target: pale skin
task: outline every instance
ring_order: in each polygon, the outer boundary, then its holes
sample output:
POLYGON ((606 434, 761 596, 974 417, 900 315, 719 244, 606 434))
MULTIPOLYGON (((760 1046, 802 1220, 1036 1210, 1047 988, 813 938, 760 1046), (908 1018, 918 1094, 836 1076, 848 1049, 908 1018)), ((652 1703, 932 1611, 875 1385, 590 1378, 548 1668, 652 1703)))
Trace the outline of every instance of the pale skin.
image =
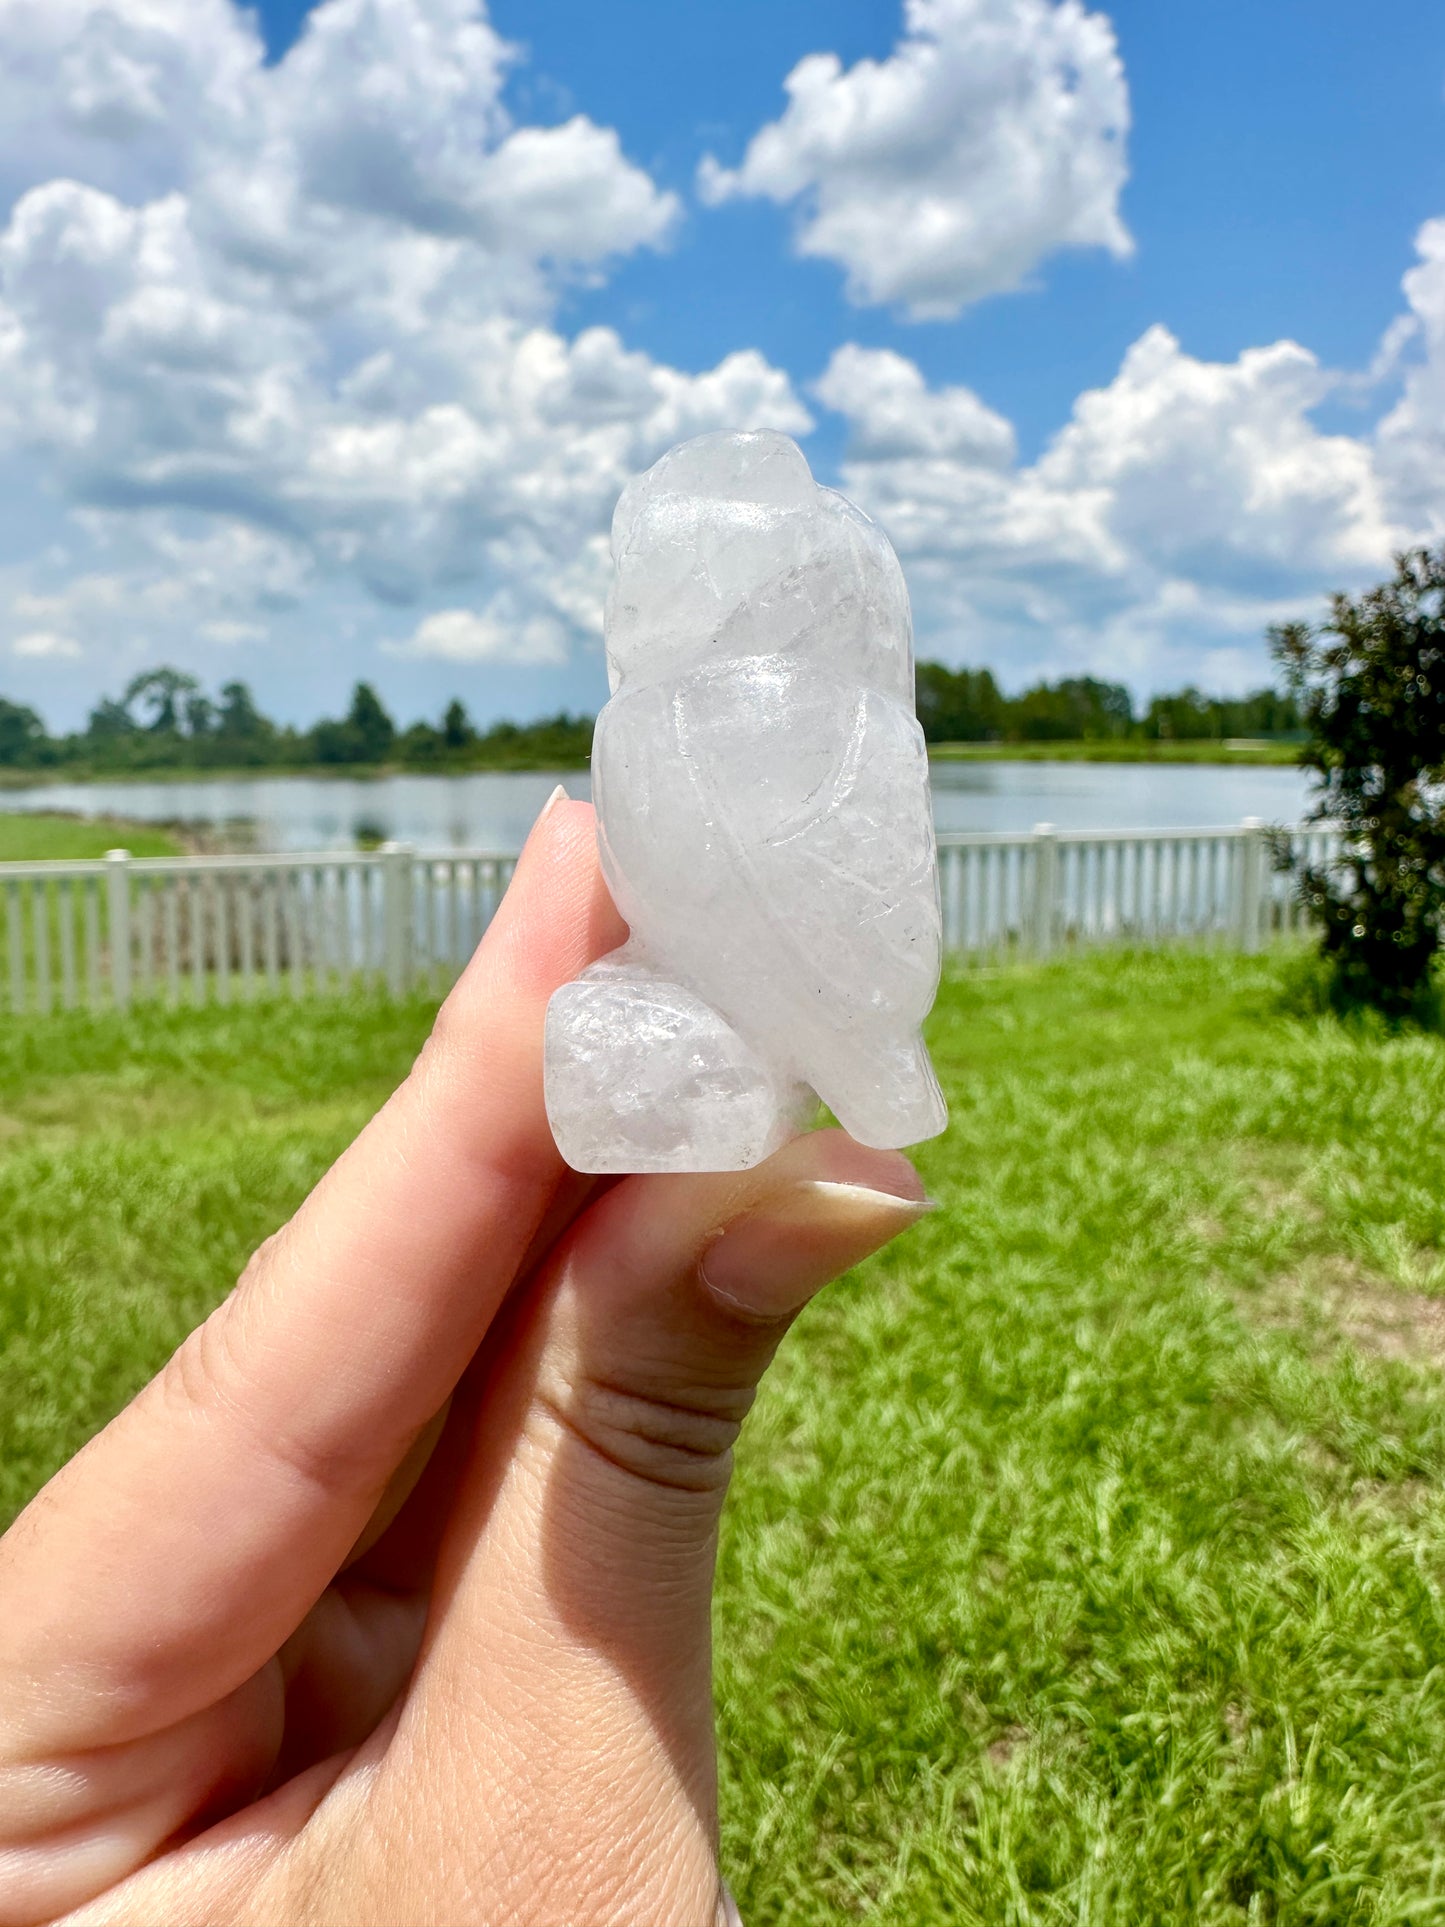
POLYGON ((0 1927, 62 1921, 120 1927, 710 1927, 724 1916, 717 1852, 710 1612, 716 1530, 740 1424, 787 1325, 818 1288, 914 1221, 926 1206, 908 1161, 825 1131, 797 1140, 752 1173, 584 1181, 560 1164, 542 1107, 541 1025, 548 994, 625 936, 598 876, 590 808, 555 800, 536 825, 502 908, 405 1083, 154 1381, 46 1487, 0 1543, 0 1927))

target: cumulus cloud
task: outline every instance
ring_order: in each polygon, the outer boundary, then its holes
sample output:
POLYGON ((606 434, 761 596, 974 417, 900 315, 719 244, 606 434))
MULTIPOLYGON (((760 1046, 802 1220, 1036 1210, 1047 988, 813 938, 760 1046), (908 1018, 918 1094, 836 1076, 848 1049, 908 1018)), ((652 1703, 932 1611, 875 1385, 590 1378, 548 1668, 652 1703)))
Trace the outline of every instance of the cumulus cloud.
POLYGON ((917 368, 895 355, 849 347, 838 350, 815 392, 849 421, 844 487, 886 527, 909 572, 923 645, 954 660, 991 660, 1009 676, 1089 669, 1137 681, 1205 676, 1236 683, 1243 663, 1264 669, 1260 638, 1268 621, 1314 606, 1325 588, 1359 581, 1384 566, 1407 530, 1392 515, 1368 440, 1320 432, 1310 414, 1333 385, 1314 357, 1291 341, 1247 351, 1229 363, 1192 358, 1166 329, 1154 326, 1131 347, 1111 384, 1080 396, 1070 418, 1031 465, 1015 462, 1005 425, 965 388, 928 390, 917 368))
POLYGON ((393 653, 462 662, 556 663, 567 659, 567 633, 560 622, 543 616, 529 616, 501 601, 482 611, 459 609, 438 610, 423 620, 405 643, 394 646, 393 653))
POLYGON ((985 296, 1016 288, 1054 250, 1096 246, 1123 257, 1133 246, 1118 206, 1127 171, 1128 92, 1110 21, 1070 0, 905 0, 905 35, 885 61, 863 60, 847 70, 832 52, 809 55, 787 76, 785 113, 755 133, 738 168, 729 171, 709 155, 699 171, 699 191, 709 203, 747 195, 801 205, 795 239, 799 252, 836 261, 846 270, 849 296, 857 302, 900 303, 915 318, 949 317, 985 296))
POLYGON ((469 238, 496 253, 582 264, 663 240, 678 211, 677 202, 623 156, 616 133, 579 115, 559 127, 511 127, 499 97, 505 69, 514 56, 473 0, 331 0, 312 14, 309 29, 281 66, 274 92, 265 100, 270 163, 308 206, 336 209, 372 221, 379 216, 418 232, 469 238))
POLYGON ((0 0, 0 195, 7 205, 27 188, 59 177, 83 180, 134 201, 156 198, 189 178, 202 128, 211 153, 244 143, 256 106, 255 80, 264 56, 253 22, 225 0, 130 0, 122 7, 89 0, 0 0))
MULTIPOLYGON (((324 0, 285 59, 268 67, 250 15, 224 0, 0 0, 0 487, 36 534, 22 560, 0 561, 0 633, 13 689, 75 692, 77 652, 115 680, 157 657, 240 675, 268 648, 293 679, 312 652, 334 651, 322 701, 380 638, 421 690, 458 665, 555 673, 599 635, 610 510, 625 479, 682 437, 725 425, 808 431, 811 417, 788 375, 747 346, 700 372, 665 365, 603 326, 568 334, 557 323, 563 294, 634 250, 666 245, 678 207, 607 129, 578 114, 555 126, 516 125, 504 89, 517 58, 476 0, 324 0)), ((1445 527, 1445 220, 1425 224, 1400 315, 1367 373, 1339 377, 1287 340, 1207 363, 1160 327, 1143 333, 1109 383, 1084 395, 1036 460, 1020 462, 1012 425, 965 385, 932 386, 904 354, 846 343, 811 392, 848 424, 843 485, 884 523, 905 558, 923 650, 1021 675, 1085 667, 1151 683, 1260 674, 1262 627, 1386 566, 1392 547, 1445 527), (1333 393, 1368 396, 1396 384, 1378 431, 1324 433, 1317 409, 1333 393)), ((1128 247, 1119 211, 1128 98, 1108 22, 1075 0, 908 0, 905 36, 889 58, 848 68, 820 55, 794 72, 784 115, 754 138, 737 170, 708 173, 714 195, 764 194, 799 205, 801 247, 843 263, 856 295, 940 315, 1024 277, 1057 246, 1128 247)))
POLYGON ((1402 359, 1407 346, 1416 351, 1405 367, 1401 396, 1380 425, 1377 437, 1380 467, 1391 499, 1401 517, 1437 538, 1445 531, 1445 331, 1445 218, 1426 221, 1415 239, 1419 261, 1404 277, 1407 310, 1387 333, 1386 344, 1402 359))
POLYGON ((33 631, 18 636, 12 646, 14 655, 24 658, 66 658, 79 656, 82 652, 78 643, 72 637, 49 631, 33 631))
POLYGON ((877 462, 914 457, 946 457, 988 467, 1010 464, 1015 456, 1016 438, 1011 423, 986 406, 972 390, 959 386, 930 391, 919 368, 904 356, 888 350, 866 349, 848 342, 837 350, 813 390, 823 404, 848 418, 851 432, 850 451, 856 460, 877 462))
POLYGON ((1333 385, 1312 354, 1289 340, 1246 351, 1231 363, 1205 363, 1186 354, 1168 330, 1155 325, 1131 347, 1113 384, 1080 396, 1071 419, 1037 465, 1040 484, 1075 500, 1094 499, 1109 540, 1123 556, 1147 556, 1154 568, 1234 589, 1277 594, 1310 585, 1331 568, 1350 576, 1380 563, 1392 539, 1368 445, 1353 437, 1320 433, 1309 416, 1333 385))
POLYGON ((199 630, 206 640, 226 646, 233 646, 262 641, 266 638, 267 631, 264 626, 258 623, 224 619, 202 622, 199 630))
POLYGON ((42 619, 11 606, 17 631, 111 638, 151 617, 137 648, 171 647, 170 632, 229 646, 278 610, 335 588, 417 611, 416 641, 428 614, 479 607, 517 631, 483 651, 474 630, 466 659, 557 661, 594 625, 600 599, 597 539, 625 477, 684 433, 740 422, 803 431, 810 420, 786 376, 749 350, 696 374, 657 363, 600 327, 568 340, 552 323, 561 290, 621 255, 667 241, 678 203, 624 154, 616 132, 577 114, 556 127, 514 125, 502 94, 515 53, 494 31, 479 0, 324 0, 285 59, 267 67, 251 16, 220 0, 0 0, 0 394, 0 460, 20 460, 70 508, 66 563, 22 588, 52 606, 42 619))

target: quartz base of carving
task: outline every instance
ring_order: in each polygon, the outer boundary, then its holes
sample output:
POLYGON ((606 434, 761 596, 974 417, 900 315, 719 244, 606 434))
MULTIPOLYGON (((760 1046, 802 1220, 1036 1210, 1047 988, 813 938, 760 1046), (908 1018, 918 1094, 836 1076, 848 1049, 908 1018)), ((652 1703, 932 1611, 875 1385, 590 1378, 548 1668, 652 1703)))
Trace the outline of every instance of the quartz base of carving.
POLYGON ((585 1171, 741 1170, 759 1162, 805 1125, 818 1106, 807 1087, 781 1081, 746 1040, 698 994, 658 976, 624 947, 555 994, 548 1016, 547 1086, 549 1110, 563 1132, 559 1145, 568 1164, 585 1171))
POLYGON ((937 874, 925 745, 912 708, 911 625, 901 570, 883 534, 839 495, 815 483, 800 450, 782 435, 760 433, 706 436, 682 445, 624 490, 613 525, 615 577, 605 623, 612 697, 598 718, 592 770, 603 873, 631 933, 629 943, 553 994, 546 1019, 545 1080, 548 1114, 559 1149, 576 1170, 600 1173, 746 1169, 806 1125, 820 1098, 857 1140, 887 1149, 937 1135, 948 1116, 919 1031, 936 991, 942 949, 937 874))

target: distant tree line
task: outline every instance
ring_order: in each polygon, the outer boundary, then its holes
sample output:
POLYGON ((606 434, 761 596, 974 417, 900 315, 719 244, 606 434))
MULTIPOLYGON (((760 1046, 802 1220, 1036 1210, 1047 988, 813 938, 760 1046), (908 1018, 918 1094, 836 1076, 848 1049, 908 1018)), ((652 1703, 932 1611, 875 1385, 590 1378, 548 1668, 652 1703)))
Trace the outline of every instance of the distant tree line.
POLYGON ((1066 678, 1053 683, 1040 682, 1011 697, 1004 694, 988 669, 952 669, 934 662, 920 662, 916 672, 917 709, 926 736, 930 742, 1022 742, 1138 739, 1196 741, 1270 737, 1303 739, 1304 722, 1296 695, 1265 687, 1238 698, 1213 698, 1192 687, 1153 698, 1139 714, 1126 687, 1091 677, 1066 678))
POLYGON ((227 681, 213 700, 194 677, 165 666, 138 674, 118 699, 103 698, 91 712, 84 730, 52 737, 34 709, 0 698, 0 767, 121 771, 387 765, 418 769, 535 767, 584 763, 590 752, 593 718, 565 713, 525 725, 502 721, 478 730, 460 700, 451 700, 438 723, 421 720, 400 728, 370 683, 357 683, 345 716, 320 720, 307 730, 278 724, 260 712, 245 682, 227 681))
MULTIPOLYGON (((246 682, 228 681, 213 699, 193 676, 164 666, 137 675, 118 698, 102 698, 81 731, 52 737, 34 709, 0 698, 0 767, 120 771, 386 765, 421 770, 579 765, 590 756, 594 718, 566 713, 522 725, 504 720, 478 730, 460 699, 449 702, 439 721, 397 725, 370 682, 357 682, 346 714, 300 729, 277 723, 260 712, 246 682)), ((1140 715, 1124 686, 1086 676, 1039 683, 1012 697, 1001 692, 991 672, 924 662, 917 665, 917 707, 926 737, 933 742, 1024 742, 1114 739, 1181 740, 1299 736, 1304 725, 1296 696, 1264 688, 1237 699, 1207 697, 1193 687, 1153 698, 1140 715)))

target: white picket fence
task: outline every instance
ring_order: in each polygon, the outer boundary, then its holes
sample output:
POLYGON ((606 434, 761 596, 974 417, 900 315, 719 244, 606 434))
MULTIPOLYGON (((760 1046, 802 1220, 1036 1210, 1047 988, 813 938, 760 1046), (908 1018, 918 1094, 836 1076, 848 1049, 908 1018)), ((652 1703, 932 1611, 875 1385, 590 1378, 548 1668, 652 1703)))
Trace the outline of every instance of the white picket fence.
MULTIPOLYGON (((1303 928, 1304 912, 1290 877, 1274 867, 1267 827, 1252 817, 1238 826, 1214 829, 1069 832, 1044 823, 1027 833, 939 835, 939 850, 945 949, 959 958, 1045 957, 1066 945, 1109 942, 1151 944, 1189 940, 1255 951, 1271 937, 1303 928)), ((1298 825, 1289 831, 1292 850, 1317 867, 1335 864, 1341 852, 1341 834, 1330 826, 1298 825)))
POLYGON ((0 1006, 14 1014, 80 1006, 126 1008, 138 1001, 222 1003, 268 995, 308 996, 349 987, 384 987, 397 996, 421 987, 442 990, 454 979, 491 920, 515 866, 515 853, 469 851, 428 858, 403 845, 374 852, 138 859, 119 849, 96 861, 0 864, 4 980, 0 987, 0 1006))
MULTIPOLYGON (((420 852, 389 844, 372 853, 135 859, 120 849, 97 861, 0 864, 0 1010, 12 1015, 82 1007, 125 1009, 141 1001, 200 1004, 278 995, 300 997, 350 987, 442 991, 453 981, 488 925, 515 866, 515 854, 483 851, 420 852)), ((941 834, 939 844, 945 946, 960 961, 1045 956, 1068 945, 1105 942, 1213 941, 1251 950, 1302 921, 1289 880, 1274 870, 1262 826, 1252 820, 1231 829, 1068 833, 1045 825, 1025 834, 941 834)), ((1290 834, 1318 863, 1339 853, 1334 831, 1303 826, 1290 834)))

